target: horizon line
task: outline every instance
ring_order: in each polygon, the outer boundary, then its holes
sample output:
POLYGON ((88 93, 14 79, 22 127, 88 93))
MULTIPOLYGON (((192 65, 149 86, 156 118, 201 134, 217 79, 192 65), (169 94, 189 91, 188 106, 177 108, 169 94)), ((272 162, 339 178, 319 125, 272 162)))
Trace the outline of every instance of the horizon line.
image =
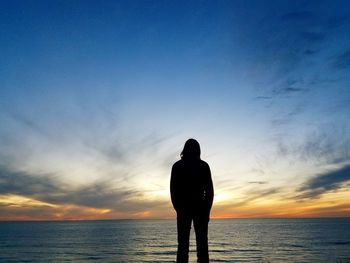
MULTIPOLYGON (((123 221, 144 220, 176 220, 176 218, 118 218, 114 219, 40 219, 18 220, 0 220, 0 223, 7 222, 64 222, 69 221, 67 222, 80 221, 123 221)), ((324 217, 230 217, 214 218, 209 219, 211 220, 217 220, 244 219, 350 219, 350 216, 326 216, 324 217)))

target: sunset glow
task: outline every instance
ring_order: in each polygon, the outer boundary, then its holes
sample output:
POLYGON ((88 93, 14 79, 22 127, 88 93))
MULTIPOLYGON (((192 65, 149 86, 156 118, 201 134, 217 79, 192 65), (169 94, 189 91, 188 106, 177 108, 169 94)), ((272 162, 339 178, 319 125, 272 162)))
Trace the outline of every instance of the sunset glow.
POLYGON ((0 19, 1 56, 0 69, 0 220, 79 220, 141 218, 176 218, 170 201, 169 184, 172 164, 179 159, 184 142, 189 138, 196 138, 202 146, 202 159, 210 164, 215 192, 212 218, 341 217, 350 217, 350 36, 349 1, 322 2, 316 1, 254 1, 248 4, 244 1, 102 1, 19 1, 5 1, 2 5, 0 19))

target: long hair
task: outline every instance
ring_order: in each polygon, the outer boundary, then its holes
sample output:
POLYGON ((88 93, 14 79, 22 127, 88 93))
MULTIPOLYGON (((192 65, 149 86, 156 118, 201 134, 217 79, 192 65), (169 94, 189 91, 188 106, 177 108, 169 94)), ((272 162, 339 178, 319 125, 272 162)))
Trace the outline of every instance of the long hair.
POLYGON ((200 159, 201 150, 200 149, 200 145, 197 140, 191 138, 186 141, 183 149, 180 155, 181 159, 200 159))

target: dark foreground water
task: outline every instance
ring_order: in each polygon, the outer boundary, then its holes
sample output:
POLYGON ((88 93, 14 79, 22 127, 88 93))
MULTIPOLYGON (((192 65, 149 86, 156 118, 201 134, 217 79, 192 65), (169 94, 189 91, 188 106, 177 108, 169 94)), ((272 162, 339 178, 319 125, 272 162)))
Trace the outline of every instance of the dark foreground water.
MULTIPOLYGON (((18 222, 0 222, 0 262, 174 262, 176 253, 176 225, 174 220, 118 220, 114 221, 18 222)), ((227 219, 225 220, 211 220, 209 230, 209 241, 211 262, 350 262, 350 219, 227 219)), ((191 244, 190 261, 194 263, 196 259, 194 235, 192 228, 191 237, 191 244)))

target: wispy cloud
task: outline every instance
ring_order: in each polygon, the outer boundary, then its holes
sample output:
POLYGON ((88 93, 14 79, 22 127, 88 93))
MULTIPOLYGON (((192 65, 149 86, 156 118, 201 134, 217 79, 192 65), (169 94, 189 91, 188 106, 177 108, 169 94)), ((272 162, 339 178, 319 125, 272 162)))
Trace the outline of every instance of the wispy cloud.
POLYGON ((135 189, 116 188, 112 186, 110 182, 106 181, 102 181, 82 186, 74 187, 61 182, 56 176, 44 174, 40 175, 35 175, 24 172, 14 172, 2 166, 0 170, 0 194, 4 195, 9 194, 29 197, 34 199, 52 204, 56 204, 77 205, 95 208, 106 208, 117 211, 131 212, 140 211, 156 207, 162 207, 168 203, 161 200, 151 201, 145 200, 143 193, 135 189))
POLYGON ((266 184, 269 182, 263 181, 250 181, 247 183, 252 184, 256 184, 261 185, 266 184))
MULTIPOLYGON (((332 64, 335 71, 349 66, 349 51, 340 45, 336 47, 328 44, 345 34, 346 27, 349 27, 349 15, 344 12, 335 12, 323 4, 314 6, 315 3, 310 3, 303 9, 296 5, 290 8, 295 11, 267 15, 261 22, 261 42, 257 48, 257 54, 255 63, 266 65, 270 67, 261 67, 261 75, 258 76, 258 83, 264 82, 261 92, 261 97, 273 97, 277 99, 281 96, 294 94, 305 91, 313 91, 319 88, 320 80, 317 86, 312 85, 313 80, 319 76, 330 76, 329 68, 316 66, 321 64, 326 65, 332 64), (334 60, 330 62, 330 56, 335 53, 339 53, 334 60)), ((302 95, 306 96, 312 96, 312 93, 302 95)))
POLYGON ((287 139, 281 137, 277 145, 277 155, 282 158, 290 158, 305 162, 314 162, 320 164, 336 164, 343 163, 350 160, 350 139, 348 136, 348 130, 346 126, 340 127, 336 125, 329 124, 324 126, 319 126, 317 130, 305 135, 303 140, 298 143, 293 142, 293 143, 287 141, 287 139))
POLYGON ((333 62, 333 67, 340 70, 342 69, 346 69, 350 67, 350 49, 345 51, 340 53, 340 54, 336 56, 333 62))
POLYGON ((260 100, 269 100, 273 97, 269 96, 256 96, 255 99, 260 100))
POLYGON ((300 194, 296 197, 300 199, 311 198, 317 198, 326 193, 331 191, 335 191, 345 186, 350 180, 350 165, 348 165, 334 171, 330 171, 316 176, 306 181, 298 190, 300 194))
MULTIPOLYGON (((245 192, 245 194, 243 199, 239 199, 231 203, 232 207, 248 206, 252 204, 254 202, 260 199, 264 199, 265 200, 269 198, 280 194, 282 189, 278 187, 272 187, 268 188, 264 187, 266 188, 261 188, 251 189, 245 192)), ((259 183, 258 185, 264 185, 264 183, 262 184, 259 183)))
POLYGON ((21 114, 18 112, 13 111, 8 113, 10 117, 14 120, 19 124, 25 129, 31 132, 33 132, 41 135, 45 137, 50 137, 50 133, 43 127, 40 126, 37 122, 32 119, 27 117, 23 114, 21 114))
POLYGON ((285 14, 282 15, 281 18, 282 21, 293 21, 298 20, 296 21, 304 20, 308 20, 312 18, 313 18, 313 13, 309 11, 295 11, 293 12, 289 12, 285 14))
POLYGON ((305 31, 304 31, 300 33, 300 34, 302 38, 309 42, 319 42, 325 39, 325 34, 321 32, 305 31))

